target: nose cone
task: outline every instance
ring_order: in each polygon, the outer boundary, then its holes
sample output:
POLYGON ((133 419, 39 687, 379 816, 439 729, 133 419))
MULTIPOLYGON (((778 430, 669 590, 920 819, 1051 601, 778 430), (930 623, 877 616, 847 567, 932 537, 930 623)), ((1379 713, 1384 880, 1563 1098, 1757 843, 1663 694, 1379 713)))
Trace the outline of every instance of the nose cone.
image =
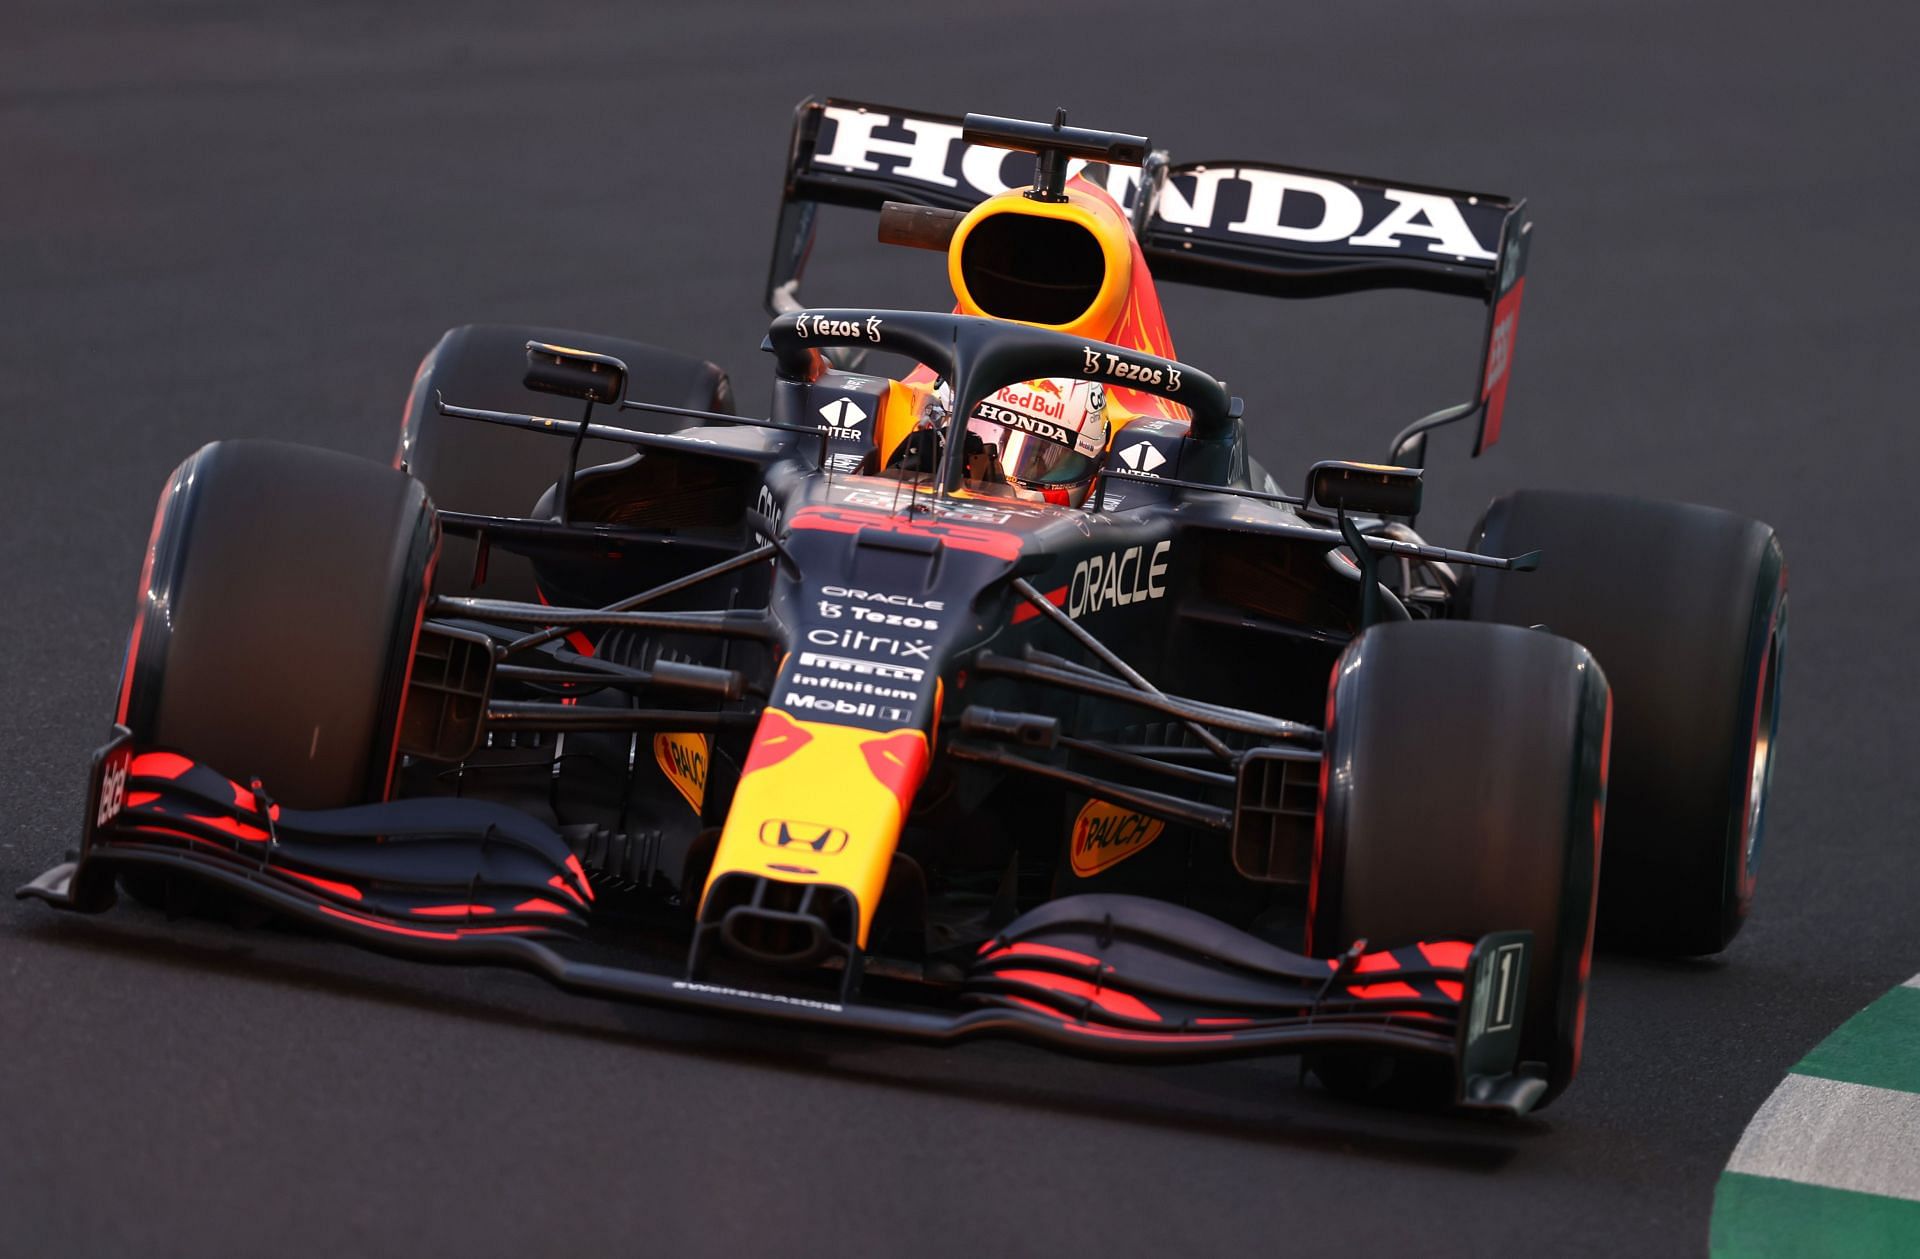
POLYGON ((748 875, 780 884, 823 885, 844 890, 856 905, 856 942, 864 947, 908 810, 926 772, 930 751, 926 733, 912 728, 887 732, 798 718, 778 708, 768 708, 760 720, 722 833, 704 897, 730 876, 748 875))

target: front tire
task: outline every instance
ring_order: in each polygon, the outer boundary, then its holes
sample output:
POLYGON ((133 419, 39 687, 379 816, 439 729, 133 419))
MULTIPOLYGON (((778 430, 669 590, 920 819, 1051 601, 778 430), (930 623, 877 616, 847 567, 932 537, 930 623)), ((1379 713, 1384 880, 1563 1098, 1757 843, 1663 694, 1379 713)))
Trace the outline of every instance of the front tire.
POLYGON ((293 807, 318 810, 384 798, 395 758, 399 713, 439 538, 433 509, 421 484, 402 472, 344 454, 275 442, 235 441, 209 444, 178 467, 162 494, 117 713, 137 744, 175 749, 242 782, 257 775, 273 798, 293 807))
MULTIPOLYGON (((1375 949, 1517 929, 1533 931, 1533 961, 1521 1031, 1521 1060, 1542 1063, 1550 1101, 1577 1073, 1583 1028, 1606 776, 1609 694, 1606 677, 1585 649, 1560 637, 1523 629, 1445 622, 1407 622, 1373 626, 1353 642, 1336 664, 1329 694, 1322 791, 1309 909, 1309 950, 1331 956, 1362 937, 1375 949)), ((1432 1093, 1435 1082, 1414 1063, 1363 1055, 1334 1055, 1316 1060, 1315 1071, 1335 1091, 1404 1097, 1408 1083, 1432 1093)))

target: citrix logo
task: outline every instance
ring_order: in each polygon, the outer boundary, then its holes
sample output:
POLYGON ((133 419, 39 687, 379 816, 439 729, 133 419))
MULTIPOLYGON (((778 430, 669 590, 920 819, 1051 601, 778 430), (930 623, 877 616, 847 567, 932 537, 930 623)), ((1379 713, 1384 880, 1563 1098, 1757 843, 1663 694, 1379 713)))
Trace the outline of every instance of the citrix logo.
POLYGON ((876 655, 883 654, 903 659, 930 660, 932 643, 919 639, 904 639, 891 636, 874 634, 862 629, 816 629, 807 631, 807 640, 812 646, 858 651, 876 655))

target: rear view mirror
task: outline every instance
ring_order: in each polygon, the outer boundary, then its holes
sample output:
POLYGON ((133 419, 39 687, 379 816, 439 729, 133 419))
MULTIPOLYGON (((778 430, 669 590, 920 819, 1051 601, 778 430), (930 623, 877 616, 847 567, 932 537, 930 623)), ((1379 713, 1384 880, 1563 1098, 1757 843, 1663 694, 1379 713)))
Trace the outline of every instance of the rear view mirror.
POLYGON ((1421 469, 1338 461, 1314 463, 1309 474, 1307 497, 1311 503, 1338 511, 1378 516, 1414 517, 1420 511, 1423 483, 1421 469))
POLYGON ((603 404, 617 403, 623 398, 627 367, 622 361, 612 356, 530 341, 526 345, 528 367, 523 382, 529 390, 560 395, 603 404))

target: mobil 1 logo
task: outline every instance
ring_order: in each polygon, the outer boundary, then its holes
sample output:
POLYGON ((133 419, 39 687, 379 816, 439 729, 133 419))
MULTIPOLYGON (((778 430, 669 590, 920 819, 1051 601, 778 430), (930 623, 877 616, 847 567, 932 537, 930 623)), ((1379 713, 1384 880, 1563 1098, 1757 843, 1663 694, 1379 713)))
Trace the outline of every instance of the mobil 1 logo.
POLYGON ((814 651, 801 650, 784 678, 785 689, 780 705, 792 712, 819 718, 848 718, 895 727, 911 724, 913 707, 922 695, 926 673, 921 668, 814 651))

